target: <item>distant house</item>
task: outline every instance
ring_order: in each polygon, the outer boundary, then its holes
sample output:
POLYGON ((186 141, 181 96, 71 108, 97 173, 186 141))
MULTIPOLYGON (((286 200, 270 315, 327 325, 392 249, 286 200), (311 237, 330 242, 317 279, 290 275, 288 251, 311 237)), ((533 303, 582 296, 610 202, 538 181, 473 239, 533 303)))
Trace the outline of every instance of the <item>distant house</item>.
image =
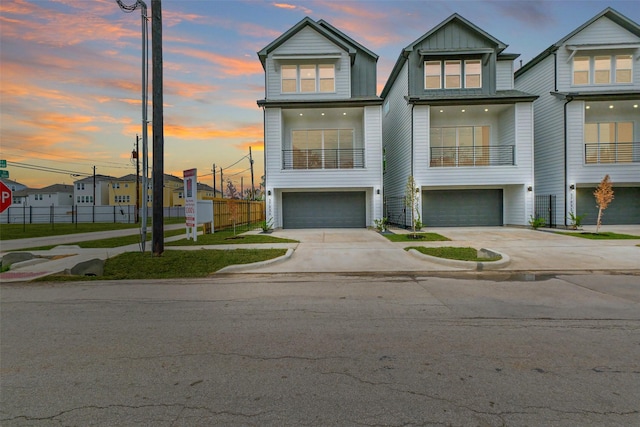
POLYGON ((356 228, 374 225, 374 220, 382 217, 382 159, 381 100, 376 94, 376 69, 378 56, 323 20, 315 21, 306 17, 260 51, 258 55, 265 72, 265 98, 257 102, 264 110, 266 218, 277 228, 316 228, 347 227, 356 228))
POLYGON ((140 192, 142 184, 140 176, 137 184, 135 174, 129 174, 118 178, 114 178, 109 181, 109 201, 111 205, 135 205, 139 200, 136 196, 136 190, 139 184, 140 192))
POLYGON ((26 201, 25 199, 27 195, 24 191, 29 187, 16 181, 11 180, 6 178, 1 180, 12 192, 12 206, 17 205, 21 205, 26 201))
POLYGON ((25 201, 27 206, 36 207, 65 206, 72 206, 74 203, 74 185, 55 184, 39 189, 30 188, 22 191, 26 193, 25 201))
POLYGON ((411 211, 405 205, 408 177, 413 176, 416 187, 418 210, 422 223, 428 226, 479 226, 526 225, 533 212, 533 102, 537 96, 513 88, 513 62, 519 55, 504 52, 508 46, 458 14, 453 14, 402 50, 381 95, 384 100, 382 121, 386 168, 384 175, 385 198, 387 203, 385 214, 390 222, 404 226, 411 226, 411 211))
POLYGON ((115 177, 102 175, 93 175, 74 182, 74 203, 79 206, 90 206, 95 204, 95 206, 106 206, 110 205, 109 192, 109 185, 112 180, 116 179, 115 177))
POLYGON ((584 216, 583 224, 596 224, 597 214, 593 191, 606 174, 610 174, 614 187, 614 200, 606 210, 605 223, 610 224, 640 224, 640 25, 611 8, 606 9, 549 47, 515 73, 515 88, 540 95, 535 104, 535 195, 555 197, 557 201, 554 222, 567 225, 571 214, 584 216))
MULTIPOLYGON (((201 183, 197 183, 197 200, 212 200, 216 197, 219 197, 220 195, 219 191, 215 190, 210 186, 206 184, 201 183)), ((172 197, 174 206, 184 206, 184 187, 177 187, 172 190, 172 197)))

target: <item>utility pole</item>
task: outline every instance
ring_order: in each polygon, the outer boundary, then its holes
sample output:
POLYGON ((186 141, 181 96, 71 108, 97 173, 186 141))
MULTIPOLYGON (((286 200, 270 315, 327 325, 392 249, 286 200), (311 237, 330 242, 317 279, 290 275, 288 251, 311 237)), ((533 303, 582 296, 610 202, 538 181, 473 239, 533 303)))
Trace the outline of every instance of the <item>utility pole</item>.
POLYGON ((221 198, 224 198, 224 185, 223 174, 223 170, 221 167, 220 171, 220 175, 221 187, 220 186, 221 192, 221 198))
POLYGON ((93 166, 93 203, 92 216, 92 220, 95 224, 95 216, 96 196, 96 166, 93 166))
POLYGON ((249 156, 251 172, 251 200, 254 200, 255 198, 254 178, 254 167, 253 169, 254 162, 252 158, 252 156, 251 145, 249 148, 249 156))
POLYGON ((136 197, 135 222, 138 223, 139 221, 140 197, 140 163, 139 156, 140 158, 139 151, 139 137, 140 136, 136 135, 136 149, 135 153, 136 165, 136 197))
POLYGON ((143 198, 142 211, 142 216, 140 234, 140 243, 141 251, 144 252, 146 243, 148 210, 148 25, 147 6, 145 2, 141 0, 137 0, 133 5, 126 5, 120 0, 116 0, 120 8, 126 13, 130 13, 139 8, 141 12, 142 34, 142 88, 141 92, 142 106, 142 157, 142 167, 143 171, 142 176, 143 198))
POLYGON ((152 246, 153 256, 160 257, 164 251, 163 218, 163 190, 164 164, 163 160, 164 154, 163 115, 163 74, 162 39, 162 23, 161 0, 152 0, 152 79, 153 101, 153 189, 152 246))
POLYGON ((214 193, 213 195, 215 199, 216 183, 216 166, 214 162, 213 164, 213 169, 212 167, 213 177, 213 185, 214 193))
POLYGON ((241 177, 241 189, 240 191, 241 199, 244 199, 244 189, 243 178, 245 177, 241 177))

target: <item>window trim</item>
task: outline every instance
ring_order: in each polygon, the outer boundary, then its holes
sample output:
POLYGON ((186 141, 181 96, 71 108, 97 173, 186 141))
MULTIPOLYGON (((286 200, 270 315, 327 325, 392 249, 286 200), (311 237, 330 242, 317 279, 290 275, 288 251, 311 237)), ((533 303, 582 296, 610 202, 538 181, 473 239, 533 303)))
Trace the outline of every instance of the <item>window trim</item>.
POLYGON ((633 55, 629 53, 610 53, 604 54, 594 53, 589 55, 572 56, 571 61, 571 85, 580 87, 593 86, 610 86, 629 85, 633 84, 634 68, 634 64, 633 55), (618 82, 618 71, 627 71, 630 77, 630 81, 618 82), (576 60, 583 60, 587 58, 587 70, 576 70, 576 60), (631 68, 620 68, 618 65, 619 58, 630 58, 629 64, 631 68), (608 71, 608 82, 597 82, 598 77, 597 72, 608 71), (576 72, 587 73, 586 83, 576 83, 576 72), (608 57, 608 68, 596 68, 598 59, 602 59, 608 57))
POLYGON ((440 90, 454 90, 483 89, 483 61, 479 58, 473 58, 471 59, 453 59, 423 60, 423 88, 425 91, 440 90), (439 87, 428 87, 427 80, 428 77, 438 77, 439 83, 439 87), (478 76, 479 86, 467 86, 467 79, 472 76, 478 76), (448 86, 448 77, 457 77, 460 85, 454 86, 448 86), (438 64, 439 74, 427 72, 428 65, 434 65, 438 64), (469 73, 468 69, 470 65, 476 63, 479 65, 478 73, 469 73), (457 73, 447 73, 447 65, 457 65, 458 68, 457 73))
POLYGON ((318 62, 316 63, 281 64, 280 69, 280 94, 321 94, 336 93, 336 64, 327 62, 318 62), (303 90, 303 82, 313 80, 310 78, 303 78, 302 71, 304 67, 308 68, 313 67, 314 73, 314 90, 312 91, 303 90), (292 77, 285 78, 283 70, 287 69, 291 70, 295 69, 295 91, 284 91, 284 81, 290 82, 294 80, 292 77), (331 91, 322 90, 323 87, 322 82, 332 81, 333 82, 331 91), (322 70, 332 70, 332 78, 322 77, 322 70))

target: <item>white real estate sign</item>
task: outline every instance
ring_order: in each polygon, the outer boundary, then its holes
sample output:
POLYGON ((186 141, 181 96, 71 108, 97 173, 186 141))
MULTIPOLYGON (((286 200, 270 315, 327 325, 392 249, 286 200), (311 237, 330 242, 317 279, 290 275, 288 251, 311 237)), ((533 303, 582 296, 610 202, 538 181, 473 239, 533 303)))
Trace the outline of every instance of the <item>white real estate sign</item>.
POLYGON ((194 241, 197 241, 197 169, 183 170, 184 188, 185 212, 187 240, 192 237, 194 241))

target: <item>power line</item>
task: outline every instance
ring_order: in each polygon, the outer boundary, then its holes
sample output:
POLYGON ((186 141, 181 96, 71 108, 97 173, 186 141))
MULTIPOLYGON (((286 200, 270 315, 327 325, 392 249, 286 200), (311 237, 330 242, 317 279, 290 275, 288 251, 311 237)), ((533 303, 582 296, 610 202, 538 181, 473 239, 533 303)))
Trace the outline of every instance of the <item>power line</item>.
MULTIPOLYGON (((90 165, 94 165, 94 164, 106 167, 115 168, 119 167, 121 168, 125 168, 121 163, 117 162, 105 161, 101 162, 102 164, 94 162, 93 159, 78 157, 71 157, 49 153, 33 150, 28 150, 16 147, 7 146, 3 144, 3 149, 8 148, 12 150, 18 150, 23 151, 27 153, 34 153, 43 154, 49 156, 76 159, 76 160, 89 162, 90 165), (112 165, 121 165, 119 166, 110 166, 112 165)), ((68 163, 72 164, 77 162, 68 161, 64 161, 52 159, 42 158, 34 158, 37 160, 62 163, 68 163)))
POLYGON ((22 168, 32 170, 69 175, 88 176, 92 176, 92 174, 90 173, 79 172, 77 171, 66 170, 31 164, 7 161, 7 165, 13 167, 22 168))

